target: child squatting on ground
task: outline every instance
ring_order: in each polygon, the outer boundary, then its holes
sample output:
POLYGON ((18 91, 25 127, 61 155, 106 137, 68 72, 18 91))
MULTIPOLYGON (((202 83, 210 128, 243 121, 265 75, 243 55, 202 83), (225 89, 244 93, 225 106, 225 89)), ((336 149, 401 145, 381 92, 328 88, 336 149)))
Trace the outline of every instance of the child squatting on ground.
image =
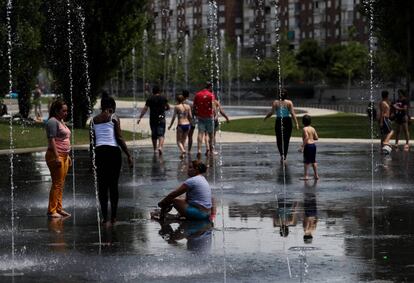
POLYGON ((306 180, 310 179, 308 175, 309 165, 311 164, 313 168, 314 174, 314 179, 320 179, 317 170, 317 164, 315 159, 316 155, 316 146, 315 141, 319 139, 316 131, 311 125, 311 117, 308 115, 304 115, 302 119, 303 126, 304 126, 302 135, 303 143, 301 149, 303 153, 304 159, 304 175, 303 179, 306 180))

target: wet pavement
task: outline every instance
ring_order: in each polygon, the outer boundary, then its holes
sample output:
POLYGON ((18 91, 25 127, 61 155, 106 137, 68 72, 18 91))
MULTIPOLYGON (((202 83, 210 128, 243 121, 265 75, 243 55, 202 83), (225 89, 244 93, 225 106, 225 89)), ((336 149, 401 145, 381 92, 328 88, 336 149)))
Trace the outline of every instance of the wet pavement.
POLYGON ((12 257, 11 206, 8 156, 1 155, 0 228, 0 282, 332 282, 414 282, 414 259, 412 251, 414 246, 414 153, 401 151, 384 158, 375 153, 373 176, 371 169, 370 144, 341 144, 319 143, 317 156, 321 179, 317 182, 299 180, 303 173, 298 143, 292 143, 285 172, 277 159, 274 143, 263 143, 259 145, 253 144, 222 144, 222 154, 206 160, 210 167, 207 176, 218 204, 218 213, 213 226, 203 222, 181 222, 162 226, 149 218, 149 212, 155 208, 158 201, 185 179, 188 160, 179 160, 176 146, 168 146, 160 159, 149 147, 142 147, 136 154, 134 172, 127 169, 125 160, 120 182, 120 194, 118 222, 114 227, 101 227, 102 246, 99 242, 94 185, 87 151, 77 151, 75 163, 75 202, 72 193, 72 174, 68 176, 63 201, 64 207, 74 215, 64 220, 48 220, 46 216, 50 183, 49 171, 44 161, 44 152, 16 155, 14 171, 14 213, 14 261, 12 257))

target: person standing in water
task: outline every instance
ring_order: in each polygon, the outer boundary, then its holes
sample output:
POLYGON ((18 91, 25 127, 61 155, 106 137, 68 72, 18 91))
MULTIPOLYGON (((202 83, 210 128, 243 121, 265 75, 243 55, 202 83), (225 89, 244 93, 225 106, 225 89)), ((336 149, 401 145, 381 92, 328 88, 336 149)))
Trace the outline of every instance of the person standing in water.
POLYGON ((390 146, 390 141, 394 133, 392 129, 392 124, 390 118, 391 109, 391 105, 389 100, 388 98, 389 94, 388 91, 382 91, 381 95, 382 99, 379 105, 380 114, 379 115, 379 120, 381 135, 381 147, 382 149, 385 145, 390 146))
POLYGON ((127 156, 130 169, 133 165, 132 157, 122 136, 119 119, 115 113, 116 105, 115 100, 106 93, 103 93, 101 100, 101 113, 94 117, 91 124, 93 132, 92 140, 95 147, 95 152, 97 173, 99 198, 102 214, 102 223, 105 224, 108 222, 108 192, 111 205, 111 222, 113 225, 116 221, 119 195, 118 188, 118 182, 122 163, 121 148, 127 156))
POLYGON ((42 92, 40 87, 36 84, 35 88, 33 92, 33 102, 35 118, 37 120, 42 120, 41 104, 41 100, 42 92))
POLYGON ((303 115, 302 122, 304 126, 303 131, 302 137, 303 141, 302 148, 304 161, 304 175, 303 179, 308 181, 309 177, 308 174, 309 166, 312 165, 314 173, 314 178, 315 180, 319 179, 317 168, 316 157, 316 146, 315 142, 319 139, 316 131, 311 125, 311 117, 308 115, 303 115))
POLYGON ((406 142, 404 146, 404 150, 408 150, 409 148, 409 141, 410 137, 409 132, 409 120, 410 118, 408 114, 409 106, 409 102, 406 95, 404 90, 400 89, 398 91, 398 99, 393 106, 395 112, 394 114, 396 126, 395 129, 395 145, 398 146, 399 140, 399 135, 402 128, 405 138, 406 142))
POLYGON ((194 102, 193 106, 196 117, 197 115, 198 125, 197 148, 197 156, 201 156, 202 145, 206 135, 207 142, 206 155, 209 155, 213 150, 214 121, 213 118, 213 104, 215 100, 215 97, 213 93, 213 86, 211 82, 207 82, 205 88, 197 93, 194 98, 194 102))
POLYGON ((167 98, 163 95, 160 94, 160 90, 158 86, 154 86, 152 92, 153 94, 146 100, 146 104, 142 110, 139 118, 136 124, 139 124, 142 118, 145 114, 149 107, 150 111, 150 120, 151 136, 154 152, 158 151, 160 155, 163 153, 163 148, 165 136, 166 123, 165 112, 170 109, 167 98))
POLYGON ((190 94, 188 90, 183 90, 182 95, 183 95, 185 99, 184 104, 189 105, 191 109, 192 113, 191 122, 191 127, 188 134, 188 152, 190 153, 192 148, 193 142, 193 137, 194 131, 196 127, 197 123, 197 119, 194 113, 193 106, 193 101, 189 99, 190 94))
POLYGON ((177 95, 177 104, 174 108, 174 111, 172 119, 168 128, 170 130, 174 123, 177 116, 177 118, 176 139, 180 152, 180 157, 184 159, 185 153, 186 155, 185 145, 189 132, 191 128, 191 121, 192 113, 191 108, 188 104, 184 104, 185 99, 183 95, 177 95))
POLYGON ((49 168, 52 180, 52 185, 50 190, 47 216, 55 218, 72 216, 62 208, 62 199, 63 191, 68 170, 72 163, 69 154, 71 147, 70 141, 71 133, 70 129, 66 125, 64 121, 66 119, 68 112, 67 104, 62 99, 58 99, 51 104, 49 116, 46 126, 46 132, 48 140, 48 146, 45 157, 47 166, 49 168))
MULTIPOLYGON (((213 148, 217 147, 216 146, 216 134, 219 129, 220 125, 219 118, 219 114, 221 114, 225 119, 228 124, 230 121, 229 117, 226 114, 221 106, 220 102, 218 100, 214 100, 213 103, 213 108, 214 124, 213 143, 213 148)), ((215 153, 217 152, 215 151, 214 151, 215 153)), ((207 140, 206 143, 207 145, 207 140)))
POLYGON ((272 102, 272 108, 269 113, 265 116, 264 120, 266 120, 274 114, 276 115, 275 128, 276 140, 278 149, 282 163, 286 161, 292 130, 292 121, 291 116, 294 119, 297 129, 299 129, 299 125, 297 119, 292 101, 287 99, 287 90, 283 89, 280 96, 280 99, 272 102))

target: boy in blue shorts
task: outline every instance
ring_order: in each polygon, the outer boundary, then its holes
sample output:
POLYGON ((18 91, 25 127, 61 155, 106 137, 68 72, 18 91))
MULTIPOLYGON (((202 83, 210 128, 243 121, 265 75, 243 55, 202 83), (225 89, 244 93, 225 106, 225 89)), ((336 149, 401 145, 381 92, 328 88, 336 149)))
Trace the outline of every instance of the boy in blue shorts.
POLYGON ((304 115, 302 119, 303 127, 302 137, 303 141, 302 148, 304 159, 304 175, 303 179, 308 180, 310 179, 308 175, 309 165, 311 164, 313 168, 314 174, 314 179, 320 179, 317 170, 317 164, 315 159, 316 157, 316 146, 315 142, 319 139, 316 131, 311 125, 311 117, 308 115, 304 115))

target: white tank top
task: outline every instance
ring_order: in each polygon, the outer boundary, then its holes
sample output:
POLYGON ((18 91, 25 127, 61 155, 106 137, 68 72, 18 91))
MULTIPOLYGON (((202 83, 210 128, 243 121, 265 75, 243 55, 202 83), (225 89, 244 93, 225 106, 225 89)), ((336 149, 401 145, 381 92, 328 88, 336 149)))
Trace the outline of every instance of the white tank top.
POLYGON ((118 144, 116 140, 115 134, 114 123, 112 122, 113 116, 115 114, 112 114, 109 122, 101 123, 97 124, 93 123, 93 127, 95 132, 96 147, 105 145, 118 147, 118 144))

